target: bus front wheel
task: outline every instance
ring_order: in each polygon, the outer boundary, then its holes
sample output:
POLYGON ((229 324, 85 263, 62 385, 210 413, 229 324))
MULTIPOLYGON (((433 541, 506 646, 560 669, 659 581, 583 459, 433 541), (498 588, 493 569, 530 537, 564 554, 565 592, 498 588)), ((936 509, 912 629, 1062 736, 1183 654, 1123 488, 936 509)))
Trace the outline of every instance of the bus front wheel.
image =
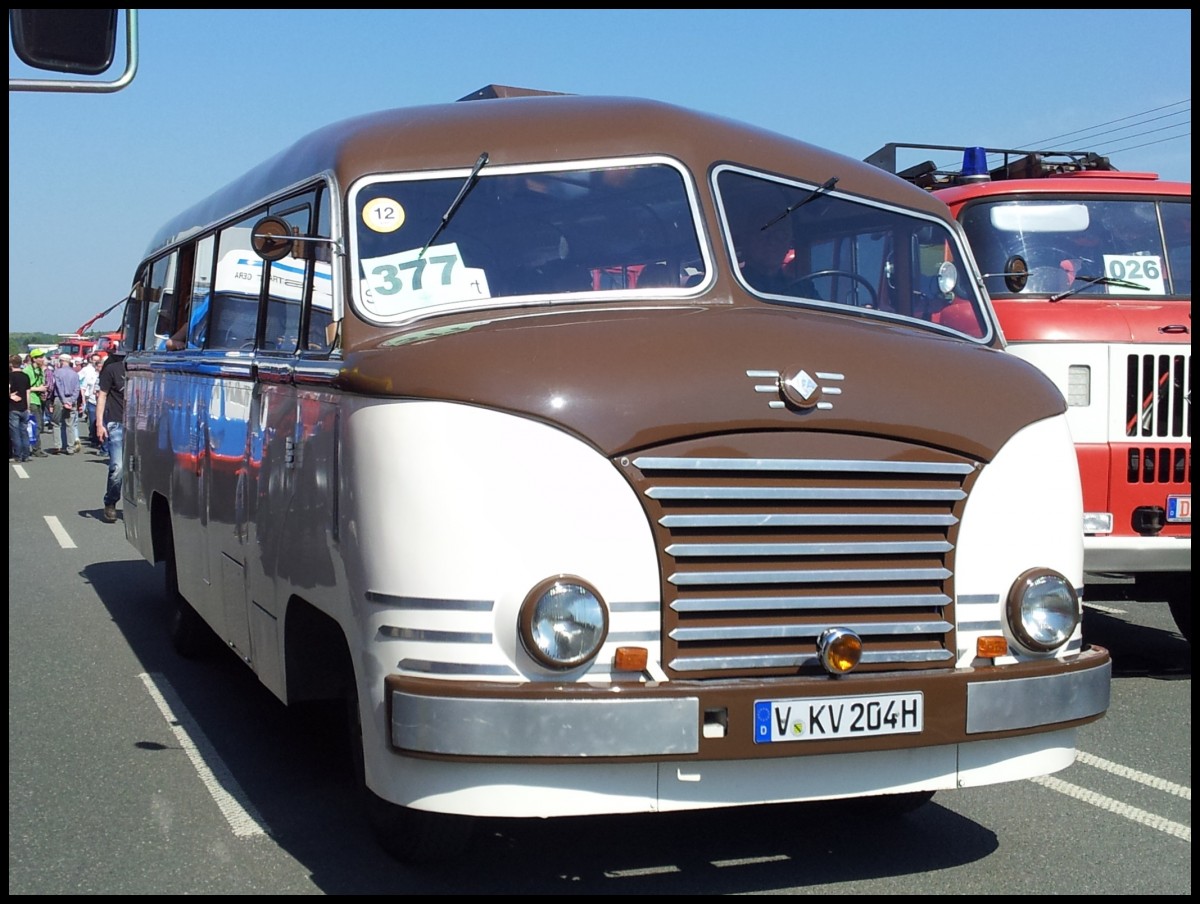
POLYGON ((469 845, 475 824, 470 817, 425 811, 390 803, 366 787, 361 716, 357 697, 352 680, 344 696, 345 716, 351 751, 354 780, 365 810, 366 819, 379 846, 396 860, 409 864, 432 866, 449 861, 464 852, 469 845))
POLYGON ((180 592, 173 536, 168 528, 166 540, 165 590, 168 607, 168 634, 173 648, 181 656, 187 659, 201 658, 215 647, 215 637, 206 623, 180 592))

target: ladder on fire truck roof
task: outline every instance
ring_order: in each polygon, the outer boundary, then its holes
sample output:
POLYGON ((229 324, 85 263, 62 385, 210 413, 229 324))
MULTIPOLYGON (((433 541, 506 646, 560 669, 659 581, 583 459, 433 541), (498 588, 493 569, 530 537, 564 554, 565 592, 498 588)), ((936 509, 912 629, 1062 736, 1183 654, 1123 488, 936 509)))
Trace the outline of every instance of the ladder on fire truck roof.
POLYGON ((988 180, 995 181, 1028 178, 1045 178, 1062 174, 1089 170, 1117 171, 1108 158, 1091 151, 1031 150, 960 146, 889 143, 865 158, 866 162, 881 168, 921 187, 931 189, 957 184, 988 180), (954 152, 960 153, 962 162, 959 169, 938 167, 931 159, 897 171, 897 149, 954 152), (986 161, 989 156, 1001 156, 1004 160, 998 167, 989 168, 986 161))

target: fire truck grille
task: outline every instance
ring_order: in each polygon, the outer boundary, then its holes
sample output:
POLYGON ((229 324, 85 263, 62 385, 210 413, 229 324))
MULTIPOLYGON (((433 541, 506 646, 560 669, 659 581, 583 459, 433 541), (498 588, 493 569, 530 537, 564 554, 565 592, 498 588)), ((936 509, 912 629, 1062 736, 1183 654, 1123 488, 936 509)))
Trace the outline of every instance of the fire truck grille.
POLYGON ((1128 484, 1174 484, 1191 486, 1191 451, 1190 447, 1138 447, 1129 449, 1126 476, 1128 484))
POLYGON ((862 671, 951 668, 954 663, 953 560, 959 521, 976 468, 972 462, 895 443, 846 436, 833 443, 825 436, 813 452, 868 452, 870 457, 729 457, 739 443, 722 442, 719 455, 690 453, 679 446, 636 457, 627 469, 642 495, 658 542, 663 594, 663 662, 670 676, 692 678, 819 674, 817 638, 829 627, 849 628, 864 639, 862 671))
POLYGON ((1191 437, 1191 415, 1190 398, 1192 379, 1190 350, 1174 350, 1170 353, 1129 354, 1126 361, 1125 436, 1135 438, 1157 438, 1175 440, 1191 437))

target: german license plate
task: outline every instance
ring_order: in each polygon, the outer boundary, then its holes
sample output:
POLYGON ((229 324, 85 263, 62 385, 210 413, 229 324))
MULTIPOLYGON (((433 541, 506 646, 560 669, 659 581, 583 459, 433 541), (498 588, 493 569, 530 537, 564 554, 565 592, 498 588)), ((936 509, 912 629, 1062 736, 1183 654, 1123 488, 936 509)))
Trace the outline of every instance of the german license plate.
POLYGON ((1190 506, 1190 494, 1186 495, 1171 495, 1167 497, 1167 521, 1173 523, 1190 523, 1191 519, 1190 506))
POLYGON ((891 694, 755 701, 754 739, 756 743, 841 739, 922 732, 923 728, 923 694, 919 692, 891 694))

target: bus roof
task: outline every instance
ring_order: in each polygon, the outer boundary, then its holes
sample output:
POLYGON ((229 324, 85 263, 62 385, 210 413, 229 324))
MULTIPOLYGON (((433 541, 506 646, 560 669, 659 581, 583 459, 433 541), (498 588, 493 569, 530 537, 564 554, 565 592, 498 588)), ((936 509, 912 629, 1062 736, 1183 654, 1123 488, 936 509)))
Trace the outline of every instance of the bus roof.
POLYGON ((344 187, 365 174, 468 167, 486 150, 492 165, 577 160, 661 153, 682 160, 701 179, 714 162, 727 160, 820 183, 836 175, 839 189, 943 216, 946 208, 929 194, 876 167, 786 136, 728 119, 646 99, 545 94, 489 97, 485 88, 462 101, 382 111, 337 122, 312 133, 165 224, 147 248, 147 257, 199 230, 232 217, 267 198, 329 172, 344 187))

